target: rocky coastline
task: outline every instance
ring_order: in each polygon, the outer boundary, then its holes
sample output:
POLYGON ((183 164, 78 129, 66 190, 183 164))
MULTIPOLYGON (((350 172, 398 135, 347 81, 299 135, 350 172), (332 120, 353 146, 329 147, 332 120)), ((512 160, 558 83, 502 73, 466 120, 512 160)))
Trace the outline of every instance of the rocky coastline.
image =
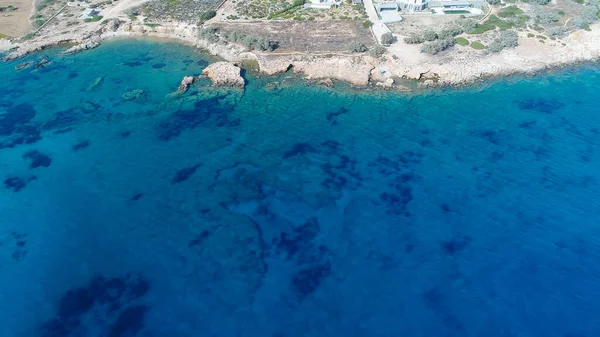
MULTIPOLYGON (((99 25, 87 30, 81 30, 66 34, 45 36, 41 39, 36 39, 10 45, 11 51, 2 59, 7 62, 47 48, 67 44, 74 45, 62 53, 76 53, 97 47, 104 40, 118 38, 158 38, 175 39, 202 49, 232 64, 240 64, 249 60, 258 64, 258 71, 266 76, 291 71, 317 83, 329 83, 333 80, 346 82, 356 87, 374 86, 381 88, 408 91, 412 89, 397 83, 402 80, 416 82, 416 88, 453 87, 474 84, 488 79, 519 74, 525 75, 586 62, 592 62, 600 58, 600 27, 594 24, 589 31, 578 31, 561 40, 562 48, 549 45, 532 47, 526 44, 497 54, 486 55, 470 53, 456 53, 432 56, 424 55, 419 59, 410 61, 386 55, 380 58, 375 58, 365 54, 310 54, 298 52, 288 53, 247 51, 244 47, 231 43, 213 43, 197 38, 197 26, 183 23, 170 23, 151 28, 141 24, 127 23, 115 24, 116 20, 107 25, 99 25)), ((213 74, 213 83, 220 83, 213 74)), ((238 82, 233 87, 244 87, 238 82)))

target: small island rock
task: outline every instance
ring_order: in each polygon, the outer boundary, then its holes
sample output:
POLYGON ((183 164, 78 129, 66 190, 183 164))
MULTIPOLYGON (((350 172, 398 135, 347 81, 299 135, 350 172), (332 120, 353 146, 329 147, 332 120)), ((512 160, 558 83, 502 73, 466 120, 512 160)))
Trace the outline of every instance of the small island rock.
POLYGON ((235 87, 244 88, 245 82, 241 74, 241 69, 236 65, 232 63, 226 62, 216 62, 208 66, 203 70, 202 74, 207 76, 212 81, 214 86, 221 87, 219 86, 235 87))

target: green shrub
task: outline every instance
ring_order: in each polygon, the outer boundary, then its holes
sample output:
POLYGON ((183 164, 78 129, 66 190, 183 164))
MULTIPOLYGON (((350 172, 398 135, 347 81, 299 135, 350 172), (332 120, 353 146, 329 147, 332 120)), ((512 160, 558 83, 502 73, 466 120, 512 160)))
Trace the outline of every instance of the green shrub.
POLYGON ((477 41, 476 41, 471 44, 471 46, 472 48, 477 50, 481 50, 486 48, 485 45, 484 46, 481 42, 477 41))
POLYGON ((378 58, 382 56, 385 52, 387 50, 383 47, 378 45, 374 47, 369 51, 369 52, 371 56, 378 58))
POLYGON ((97 15, 95 15, 90 18, 88 18, 84 19, 84 22, 96 22, 102 20, 103 16, 97 15))
POLYGON ((542 10, 544 11, 539 11, 536 15, 536 21, 540 23, 545 25, 557 22, 559 21, 559 15, 556 13, 548 11, 542 10))
POLYGON ((500 5, 501 3, 501 1, 499 0, 486 0, 488 4, 493 5, 500 5))
POLYGON ((363 27, 367 29, 373 26, 373 22, 369 21, 371 20, 367 20, 362 23, 363 27))
POLYGON ((531 33, 528 33, 527 36, 528 38, 532 38, 535 37, 535 34, 531 33))
POLYGON ((466 38, 462 37, 457 37, 455 40, 457 44, 461 46, 465 46, 469 45, 469 41, 466 38))
POLYGON ((208 10, 201 13, 199 17, 198 25, 202 25, 205 22, 215 17, 216 15, 216 11, 212 10, 208 10))
POLYGON ((577 28, 583 28, 587 27, 591 24, 598 20, 598 15, 599 11, 596 6, 588 6, 581 10, 580 14, 572 19, 570 22, 577 28))
POLYGON ((524 13, 521 9, 514 5, 513 5, 503 8, 498 12, 498 16, 502 18, 506 18, 515 17, 524 13))
POLYGON ((423 51, 429 54, 435 55, 436 54, 452 46, 456 43, 454 38, 448 38, 446 39, 441 40, 437 40, 430 42, 426 43, 423 47, 423 51))
POLYGON ((391 45, 394 41, 395 39, 392 33, 390 32, 386 32, 388 33, 384 33, 381 37, 381 44, 387 46, 391 45))
POLYGON ((422 35, 414 34, 412 34, 404 39, 404 42, 408 44, 420 44, 424 42, 426 42, 425 41, 422 35))
POLYGON ((433 41, 437 39, 438 37, 437 33, 433 31, 425 31, 423 34, 423 39, 424 37, 425 41, 433 41))
POLYGON ((357 41, 352 41, 348 46, 348 50, 351 52, 363 52, 367 51, 367 47, 364 44, 357 41))
POLYGON ((534 0, 531 2, 533 2, 539 5, 546 5, 550 3, 552 1, 550 0, 534 0))
POLYGON ((219 41, 219 36, 217 36, 217 29, 213 28, 201 28, 198 33, 198 37, 201 39, 206 40, 212 43, 215 43, 219 41))
POLYGON ((439 39, 443 39, 456 36, 463 33, 465 31, 460 27, 454 27, 447 29, 440 31, 442 32, 437 33, 437 35, 439 39))
POLYGON ((559 37, 565 35, 570 30, 566 27, 561 26, 559 27, 554 27, 550 28, 545 32, 552 37, 559 37))
POLYGON ((504 49, 516 47, 518 44, 518 35, 516 32, 508 30, 509 31, 501 31, 498 38, 496 38, 493 42, 488 45, 488 50, 492 52, 499 52, 504 49))

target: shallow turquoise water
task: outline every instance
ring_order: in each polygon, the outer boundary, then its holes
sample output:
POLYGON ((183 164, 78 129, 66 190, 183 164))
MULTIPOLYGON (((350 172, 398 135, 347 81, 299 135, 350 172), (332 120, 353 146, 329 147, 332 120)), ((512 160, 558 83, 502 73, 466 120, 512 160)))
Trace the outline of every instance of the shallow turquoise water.
POLYGON ((28 58, 36 62, 45 54, 53 61, 45 67, 13 70, 19 62, 0 64, 0 201, 0 336, 182 336, 600 336, 600 179, 600 122, 599 67, 584 67, 533 78, 515 78, 482 87, 412 96, 309 86, 294 77, 261 78, 251 77, 245 93, 204 88, 204 81, 184 95, 169 98, 184 75, 199 75, 208 60, 187 46, 145 41, 112 41, 95 50, 72 56, 58 56, 54 50, 28 58), (122 94, 143 89, 137 99, 125 100, 122 94))

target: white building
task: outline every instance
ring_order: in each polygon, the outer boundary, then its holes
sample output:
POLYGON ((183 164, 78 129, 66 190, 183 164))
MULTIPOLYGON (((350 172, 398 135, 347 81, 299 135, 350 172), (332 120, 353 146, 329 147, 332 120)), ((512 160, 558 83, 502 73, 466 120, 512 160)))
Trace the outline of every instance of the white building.
POLYGON ((339 6, 342 2, 342 0, 309 0, 304 4, 304 8, 314 8, 327 9, 334 5, 338 5, 339 6))
POLYGON ((401 0, 397 1, 398 6, 399 5, 400 9, 411 12, 416 11, 421 11, 427 8, 428 3, 427 5, 428 0, 401 0))

